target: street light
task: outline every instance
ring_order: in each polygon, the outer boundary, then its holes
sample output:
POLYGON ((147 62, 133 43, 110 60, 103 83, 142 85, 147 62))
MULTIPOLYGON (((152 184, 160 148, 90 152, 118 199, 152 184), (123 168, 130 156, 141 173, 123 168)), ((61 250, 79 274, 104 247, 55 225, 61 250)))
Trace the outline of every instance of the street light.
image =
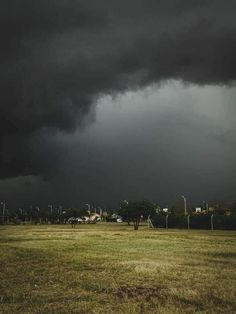
POLYGON ((187 210, 186 201, 186 197, 184 196, 180 196, 183 198, 184 202, 184 206, 185 216, 187 215, 187 210))

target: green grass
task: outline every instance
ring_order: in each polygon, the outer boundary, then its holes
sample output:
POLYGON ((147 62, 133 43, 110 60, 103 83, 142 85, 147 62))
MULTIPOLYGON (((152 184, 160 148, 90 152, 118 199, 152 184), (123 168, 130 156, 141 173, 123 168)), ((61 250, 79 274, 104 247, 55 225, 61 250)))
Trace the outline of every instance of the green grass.
POLYGON ((132 227, 120 224, 79 225, 74 230, 69 226, 0 226, 0 313, 133 313, 236 313, 236 231, 208 231, 150 230, 143 226, 137 231, 133 231, 132 227))

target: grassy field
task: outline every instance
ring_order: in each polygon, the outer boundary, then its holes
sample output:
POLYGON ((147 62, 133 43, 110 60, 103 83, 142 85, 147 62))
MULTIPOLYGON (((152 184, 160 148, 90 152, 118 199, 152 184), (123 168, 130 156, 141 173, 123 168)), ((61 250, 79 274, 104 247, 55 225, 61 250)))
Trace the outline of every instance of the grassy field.
POLYGON ((132 227, 120 224, 101 224, 79 226, 73 229, 69 226, 0 226, 0 313, 158 313, 236 313, 236 232, 210 231, 150 230, 143 226, 137 231, 133 231, 132 227))

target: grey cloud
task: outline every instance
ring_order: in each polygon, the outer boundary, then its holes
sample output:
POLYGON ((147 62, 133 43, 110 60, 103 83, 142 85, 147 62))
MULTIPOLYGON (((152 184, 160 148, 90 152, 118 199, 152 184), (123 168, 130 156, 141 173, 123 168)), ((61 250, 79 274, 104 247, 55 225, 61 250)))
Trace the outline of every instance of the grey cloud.
POLYGON ((119 93, 129 89, 135 89, 171 79, 177 79, 194 84, 233 84, 236 76, 236 24, 234 16, 235 4, 234 0, 224 1, 169 0, 155 1, 137 1, 131 0, 120 2, 114 0, 88 1, 43 0, 38 2, 27 0, 17 1, 1 1, 0 8, 0 34, 2 39, 0 57, 0 110, 1 177, 29 174, 48 174, 50 166, 44 159, 34 156, 44 156, 48 150, 47 145, 42 141, 36 155, 28 153, 36 136, 44 140, 46 132, 59 131, 72 132, 92 115, 97 101, 102 95, 119 93))
POLYGON ((110 206, 116 206, 122 198, 135 199, 147 197, 158 202, 168 202, 185 193, 189 200, 197 201, 222 198, 230 200, 235 198, 234 187, 236 183, 236 178, 234 173, 236 153, 232 140, 235 129, 235 123, 230 119, 234 102, 234 89, 219 87, 207 87, 186 86, 173 82, 167 85, 149 88, 142 91, 128 92, 117 97, 104 96, 98 103, 96 121, 89 127, 71 134, 63 132, 54 133, 40 141, 35 137, 27 153, 31 158, 30 170, 39 173, 47 173, 51 175, 50 180, 43 181, 37 177, 29 178, 7 179, 5 185, 0 181, 1 196, 13 203, 9 196, 10 191, 18 190, 14 194, 14 200, 17 204, 32 202, 41 206, 42 202, 46 205, 50 203, 69 206, 91 202, 95 205, 110 206), (31 186, 23 184, 27 180, 33 182, 31 186), (45 148, 42 153, 42 140, 45 148), (228 112, 223 108, 230 108, 228 112))

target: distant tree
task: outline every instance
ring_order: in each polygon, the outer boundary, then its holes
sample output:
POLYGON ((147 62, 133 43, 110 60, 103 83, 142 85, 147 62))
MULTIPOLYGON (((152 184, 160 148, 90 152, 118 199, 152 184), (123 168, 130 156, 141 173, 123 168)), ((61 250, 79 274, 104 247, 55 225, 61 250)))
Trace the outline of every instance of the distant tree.
POLYGON ((86 216, 88 215, 88 211, 85 209, 73 208, 69 208, 71 209, 67 209, 63 215, 64 220, 65 219, 68 219, 72 217, 76 218, 80 217, 81 218, 82 216, 86 216))
POLYGON ((155 215, 156 205, 150 201, 148 200, 141 200, 143 201, 129 202, 122 202, 120 206, 120 208, 118 212, 121 217, 122 215, 123 220, 128 222, 132 222, 134 226, 134 230, 138 230, 138 229, 141 219, 147 219, 149 215, 150 216, 155 215))
POLYGON ((235 201, 232 205, 231 214, 235 216, 236 216, 236 203, 235 201))

